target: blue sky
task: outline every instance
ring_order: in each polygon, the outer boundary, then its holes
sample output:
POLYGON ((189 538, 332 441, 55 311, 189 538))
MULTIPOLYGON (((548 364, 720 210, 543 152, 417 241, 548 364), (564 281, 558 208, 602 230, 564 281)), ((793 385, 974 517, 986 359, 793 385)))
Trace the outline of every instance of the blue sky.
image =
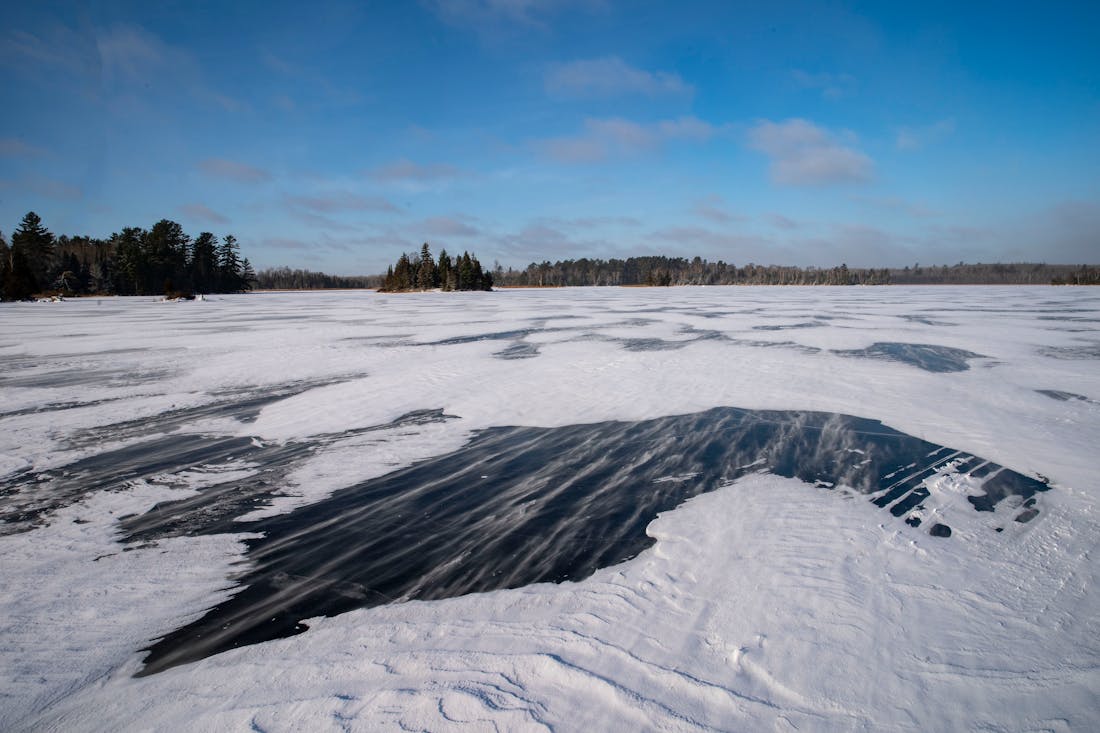
POLYGON ((405 2, 317 3, 176 2, 8 3, 0 11, 0 226, 7 236, 30 209, 54 232, 105 237, 122 228, 173 218, 191 232, 234 233, 257 268, 284 264, 345 274, 375 273, 422 241, 519 268, 534 260, 655 254, 696 256, 733 263, 874 266, 990 261, 1100 262, 1100 4, 620 2, 613 0, 412 0, 405 2))

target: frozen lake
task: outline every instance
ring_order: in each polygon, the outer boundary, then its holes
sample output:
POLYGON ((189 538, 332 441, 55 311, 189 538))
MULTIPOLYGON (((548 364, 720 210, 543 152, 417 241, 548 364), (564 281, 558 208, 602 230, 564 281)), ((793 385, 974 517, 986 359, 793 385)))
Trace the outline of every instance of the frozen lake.
POLYGON ((0 729, 64 729, 176 727, 332 728, 796 729, 1093 729, 1099 725, 1100 609, 1094 587, 1097 518, 1094 452, 1100 441, 1100 291, 1078 288, 886 288, 580 289, 385 295, 363 292, 225 296, 203 302, 165 303, 139 298, 5 305, 0 311, 0 520, 0 729))

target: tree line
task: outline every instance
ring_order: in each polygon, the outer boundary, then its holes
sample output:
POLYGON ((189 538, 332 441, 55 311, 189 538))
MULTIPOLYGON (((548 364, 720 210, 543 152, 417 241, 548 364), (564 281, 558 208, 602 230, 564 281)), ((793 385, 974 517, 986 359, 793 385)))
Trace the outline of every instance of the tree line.
POLYGON ((983 263, 969 264, 960 262, 950 267, 946 265, 923 267, 919 264, 890 271, 892 282, 899 284, 1043 284, 1066 285, 1100 285, 1100 267, 1084 265, 1053 265, 1042 263, 983 263))
POLYGON ((532 263, 522 270, 498 270, 494 276, 499 284, 509 286, 577 286, 600 285, 627 286, 716 285, 872 285, 887 284, 891 281, 889 269, 850 268, 845 264, 831 268, 805 268, 786 266, 749 264, 741 267, 721 261, 711 262, 699 257, 689 259, 681 257, 646 256, 621 259, 594 259, 586 258, 554 262, 532 263))
POLYGON ((525 269, 495 269, 494 280, 498 285, 538 287, 607 285, 628 286, 715 285, 876 285, 899 284, 1100 284, 1100 267, 1084 265, 1051 265, 1042 263, 978 264, 959 263, 953 266, 885 268, 851 268, 844 264, 829 268, 747 264, 741 267, 723 261, 711 262, 699 257, 689 259, 681 257, 646 256, 621 259, 595 259, 585 258, 529 264, 525 269))
POLYGON ((430 290, 489 290, 495 285, 537 287, 572 286, 773 285, 996 284, 1100 284, 1100 266, 1033 263, 985 263, 893 268, 850 268, 845 264, 830 268, 746 264, 742 266, 699 258, 650 256, 615 259, 585 258, 532 263, 523 269, 503 268, 497 263, 490 272, 469 252, 452 258, 444 249, 435 259, 426 242, 418 253, 402 254, 383 276, 337 276, 286 267, 267 269, 257 275, 231 234, 220 238, 206 231, 193 238, 177 223, 163 218, 149 229, 129 226, 103 240, 84 236, 54 236, 33 211, 25 215, 8 243, 0 232, 0 300, 22 300, 44 293, 64 294, 174 295, 246 291, 257 285, 265 289, 378 288, 383 291, 430 290))
POLYGON ((230 234, 220 239, 210 232, 203 232, 193 238, 186 234, 180 224, 166 219, 160 220, 149 229, 128 226, 105 240, 83 236, 56 236, 45 227, 37 213, 28 212, 12 235, 10 245, 0 233, 0 300, 24 300, 43 293, 67 295, 95 294, 184 296, 199 293, 241 292, 251 289, 255 274, 247 258, 242 258, 237 240, 230 234))
POLYGON ((584 258, 553 262, 532 263, 523 269, 503 269, 498 263, 487 273, 474 256, 465 270, 466 253, 452 260, 443 250, 436 262, 425 244, 419 254, 403 254, 384 276, 340 277, 286 268, 262 271, 258 276, 259 287, 275 289, 356 288, 378 287, 382 292, 421 289, 485 289, 485 283, 511 287, 720 285, 876 285, 899 284, 1100 284, 1100 266, 1033 263, 984 263, 929 266, 914 265, 897 268, 850 268, 845 264, 830 268, 746 264, 740 267, 720 261, 710 262, 702 258, 651 256, 609 260, 584 258))
POLYGON ((445 291, 491 290, 494 283, 494 274, 484 271, 478 259, 467 252, 452 259, 445 250, 441 250, 437 262, 433 257, 428 243, 424 243, 419 254, 402 253, 395 265, 388 268, 379 290, 383 292, 397 292, 413 290, 428 290, 439 288, 445 291))
POLYGON ((270 268, 259 271, 255 278, 255 288, 263 290, 307 290, 330 289, 356 289, 375 288, 381 286, 383 278, 377 275, 365 276, 338 276, 302 269, 293 269, 285 267, 270 268))

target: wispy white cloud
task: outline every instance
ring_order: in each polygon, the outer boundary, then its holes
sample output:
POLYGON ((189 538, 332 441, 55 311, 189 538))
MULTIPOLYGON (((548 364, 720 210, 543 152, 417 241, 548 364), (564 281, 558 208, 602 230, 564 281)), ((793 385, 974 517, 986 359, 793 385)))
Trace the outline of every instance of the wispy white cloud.
POLYGON ((724 230, 719 232, 705 227, 691 226, 672 226, 652 231, 646 238, 653 242, 675 245, 683 251, 689 251, 712 256, 724 258, 728 261, 732 258, 740 258, 748 251, 753 251, 768 247, 773 243, 771 239, 758 234, 724 230))
POLYGON ((191 52, 166 42, 156 35, 139 26, 130 24, 118 24, 96 30, 95 41, 99 59, 100 79, 105 86, 116 91, 145 95, 150 88, 183 88, 198 100, 215 104, 227 111, 236 112, 246 109, 248 105, 243 101, 216 89, 205 80, 200 64, 191 52))
POLYGON ((20 72, 38 75, 59 72, 80 86, 85 93, 98 98, 123 96, 132 99, 143 99, 170 91, 175 95, 183 93, 198 101, 211 103, 229 111, 239 111, 248 107, 245 102, 217 89, 207 81, 197 58, 188 50, 170 43, 138 25, 119 23, 100 27, 87 26, 76 29, 60 24, 38 28, 33 31, 13 30, 0 39, 0 60, 20 72))
POLYGON ((153 68, 172 64, 178 69, 181 65, 190 66, 193 62, 187 54, 168 45, 152 34, 136 26, 130 25, 117 25, 99 31, 96 35, 96 44, 102 64, 102 72, 108 84, 138 84, 144 82, 153 68))
POLYGON ((857 81, 855 77, 846 73, 817 72, 815 73, 796 68, 791 73, 792 78, 800 87, 819 91, 824 99, 835 101, 855 94, 857 81))
POLYGON ((604 216, 576 217, 572 218, 544 217, 537 219, 535 223, 538 223, 569 230, 590 230, 606 228, 635 228, 641 226, 642 222, 635 217, 610 215, 604 216))
POLYGON ((898 197, 878 197, 857 195, 851 197, 851 201, 877 209, 893 213, 901 213, 914 218, 923 219, 937 216, 939 212, 923 204, 898 197))
MULTIPOLYGON (((343 106, 353 106, 363 102, 363 95, 356 90, 335 83, 327 76, 314 70, 303 64, 297 63, 269 51, 260 51, 259 62, 287 81, 297 84, 296 93, 300 95, 320 96, 325 101, 343 106)), ((275 95, 275 103, 283 109, 293 109, 297 106, 287 93, 283 92, 275 95)))
POLYGON ((1002 258, 1059 263, 1100 265, 1100 199, 1076 199, 1056 202, 1013 218, 991 243, 1002 258))
POLYGON ((727 129, 726 127, 718 127, 692 116, 685 116, 670 120, 665 120, 657 123, 656 130, 661 137, 667 139, 675 139, 690 140, 700 142, 706 141, 727 129))
POLYGON ((691 210, 695 216, 718 224, 728 224, 745 221, 746 217, 729 211, 722 197, 715 194, 713 194, 696 201, 691 210))
POLYGON ((293 238, 281 237, 267 237, 260 241, 261 246, 278 249, 291 250, 306 250, 311 249, 311 245, 303 240, 293 238))
POLYGON ((502 258, 522 267, 531 261, 585 257, 598 256, 611 256, 622 251, 622 229, 635 230, 643 224, 639 219, 627 216, 609 215, 588 217, 567 217, 537 216, 530 219, 519 229, 508 231, 495 230, 489 227, 480 227, 478 251, 482 251, 480 242, 486 242, 486 257, 502 258))
POLYGON ((287 205, 287 213, 296 220, 307 225, 315 232, 354 232, 359 231, 360 227, 336 219, 331 216, 323 214, 313 210, 293 205, 287 205))
POLYGON ((81 188, 57 179, 39 175, 30 175, 18 180, 0 180, 0 190, 10 190, 22 193, 28 193, 45 198, 66 201, 82 199, 85 194, 81 188))
POLYGON ((218 223, 220 224, 229 223, 229 218, 217 212, 202 204, 196 203, 182 205, 180 209, 182 213, 191 218, 212 223, 218 223))
POLYGON ((590 119, 586 121, 587 134, 606 143, 614 146, 622 150, 632 150, 650 148, 658 142, 660 137, 657 129, 651 125, 644 125, 622 118, 608 118, 606 119, 590 119))
POLYGON ((395 212, 399 210, 394 204, 381 197, 363 195, 348 191, 338 191, 317 195, 289 195, 285 197, 286 204, 310 211, 325 213, 354 212, 395 212))
POLYGON ((0 157, 39 157, 48 153, 45 149, 32 145, 21 139, 12 137, 0 138, 0 157))
POLYGON ((897 128, 896 145, 899 150, 915 150, 938 141, 953 134, 956 128, 954 118, 947 118, 925 126, 909 126, 897 128))
POLYGON ((490 24, 501 23, 514 23, 522 25, 539 25, 540 3, 536 0, 435 0, 429 3, 443 20, 454 25, 480 27, 490 24))
POLYGON ((464 172, 457 167, 446 164, 421 164, 405 159, 402 159, 380 166, 368 172, 369 176, 377 181, 390 183, 394 182, 403 183, 428 183, 455 179, 465 176, 464 172))
POLYGON ((773 213, 768 216, 768 221, 775 229, 790 230, 800 229, 801 225, 798 221, 779 213, 773 213))
POLYGON ((272 180, 271 174, 265 170, 241 162, 218 158, 211 158, 199 162, 198 167, 205 174, 212 177, 243 183, 258 184, 272 180))
POLYGON ((694 88, 675 73, 662 71, 651 72, 631 66, 616 55, 601 58, 575 61, 552 66, 547 72, 544 81, 547 92, 554 96, 565 97, 587 98, 639 94, 651 96, 666 95, 691 95, 694 88))
POLYGON ((894 247, 903 242, 911 243, 917 241, 911 236, 889 231, 862 223, 842 223, 833 225, 832 229, 834 238, 838 245, 846 246, 854 253, 861 253, 864 261, 888 261, 887 255, 890 248, 894 247), (872 252, 883 252, 883 257, 867 257, 872 252))
POLYGON ((275 94, 271 100, 274 105, 285 112, 292 112, 297 109, 297 105, 293 99, 293 98, 286 94, 275 94))
POLYGON ((866 181, 873 176, 874 163, 867 155, 843 143, 827 130, 803 119, 794 118, 780 122, 762 121, 749 130, 748 138, 749 146, 765 154, 771 159, 770 172, 773 181, 782 185, 799 186, 813 186, 866 181))
POLYGON ((556 161, 566 163, 587 163, 601 161, 607 158, 610 153, 608 143, 595 137, 583 136, 550 138, 534 142, 534 148, 543 155, 556 161))
POLYGON ((472 223, 472 218, 464 216, 436 216, 425 219, 415 228, 429 236, 449 238, 447 237, 465 238, 478 236, 482 233, 480 229, 472 223))
POLYGON ((296 64, 292 63, 285 58, 269 51, 259 51, 259 61, 273 71, 287 76, 298 77, 305 77, 306 73, 303 68, 296 64))
POLYGON ((496 234, 488 238, 490 249, 485 255, 500 258, 522 265, 534 261, 588 257, 598 252, 607 255, 619 249, 618 243, 589 232, 580 235, 566 220, 536 219, 527 222, 520 230, 496 234))
POLYGON ((607 0, 424 0, 429 7, 434 10, 440 19, 449 24, 459 27, 469 28, 484 36, 491 36, 517 29, 532 29, 547 30, 551 16, 564 10, 573 9, 598 12, 607 9, 607 0))
POLYGON ((726 128, 717 126, 694 117, 682 117, 677 119, 644 124, 621 118, 591 118, 585 121, 584 130, 576 135, 537 140, 533 143, 536 150, 546 156, 559 162, 572 163, 582 163, 602 161, 610 158, 627 156, 654 149, 666 141, 677 140, 703 142, 723 132, 726 128))
POLYGON ((958 253, 957 249, 940 247, 941 241, 937 238, 930 241, 906 230, 884 229, 861 222, 843 221, 799 228, 812 230, 802 236, 789 238, 786 243, 790 251, 800 258, 792 261, 801 264, 813 264, 820 267, 832 267, 843 263, 853 267, 885 267, 899 266, 932 257, 932 253, 937 253, 935 259, 939 259, 944 251, 958 253))
POLYGON ((94 36, 89 33, 82 33, 63 25, 55 25, 30 32, 19 29, 12 29, 0 39, 0 58, 11 68, 23 71, 40 71, 44 69, 60 69, 72 75, 94 73, 99 74, 100 62, 94 36))

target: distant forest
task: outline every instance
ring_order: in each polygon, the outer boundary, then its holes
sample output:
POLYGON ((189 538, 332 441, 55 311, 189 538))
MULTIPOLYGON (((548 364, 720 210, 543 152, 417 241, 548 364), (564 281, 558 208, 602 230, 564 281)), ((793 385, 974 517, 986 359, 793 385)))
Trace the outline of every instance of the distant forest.
POLYGON ((354 289, 377 288, 383 284, 383 277, 379 275, 363 276, 335 276, 303 269, 293 269, 285 267, 270 268, 259 271, 255 277, 255 288, 259 290, 304 290, 327 289, 354 289))
POLYGON ((106 240, 80 236, 55 236, 45 227, 37 213, 28 212, 12 235, 10 246, 0 233, 0 300, 24 300, 43 293, 67 295, 95 294, 188 296, 197 293, 224 293, 250 290, 255 275, 247 258, 242 259, 236 239, 231 234, 219 239, 211 232, 202 232, 195 239, 186 234, 178 223, 163 218, 149 229, 128 226, 106 240))
POLYGON ((621 259, 586 259, 533 263, 523 270, 495 270, 494 281, 503 286, 531 286, 644 285, 659 286, 682 285, 874 285, 897 284, 1100 284, 1100 267, 1083 265, 1011 264, 964 264, 923 267, 919 265, 901 268, 850 268, 845 264, 831 268, 822 268, 748 264, 740 267, 720 261, 712 262, 697 257, 693 259, 652 256, 621 259))
POLYGON ((405 254, 382 276, 340 277, 286 268, 262 271, 257 277, 258 287, 266 289, 295 289, 377 287, 384 291, 427 289, 484 289, 485 283, 507 287, 549 287, 607 285, 630 286, 715 285, 875 285, 900 284, 1100 284, 1100 266, 1029 263, 964 264, 932 266, 913 265, 900 268, 850 268, 846 265, 830 268, 822 268, 748 264, 740 267, 720 261, 655 256, 605 260, 585 258, 553 262, 532 263, 523 269, 503 268, 498 264, 485 273, 476 257, 471 257, 470 275, 463 280, 460 269, 466 254, 451 260, 443 250, 437 263, 429 254, 425 261, 423 246, 420 254, 405 254), (481 287, 459 287, 462 282, 481 282, 481 287))
POLYGON ((287 290, 373 288, 390 292, 421 289, 464 290, 489 290, 494 287, 733 285, 1024 284, 1100 285, 1100 266, 1029 263, 964 264, 894 268, 804 267, 747 264, 742 266, 696 258, 653 256, 613 259, 583 258, 531 264, 523 269, 504 268, 497 264, 489 271, 469 252, 452 258, 444 249, 435 259, 426 242, 418 253, 403 254, 385 275, 340 276, 286 267, 268 269, 256 274, 231 234, 220 238, 206 231, 193 238, 177 223, 163 218, 149 229, 127 227, 105 239, 52 234, 33 211, 25 215, 8 243, 0 232, 0 300, 24 300, 42 294, 80 295, 93 294, 188 296, 197 293, 243 292, 254 288, 287 290))

